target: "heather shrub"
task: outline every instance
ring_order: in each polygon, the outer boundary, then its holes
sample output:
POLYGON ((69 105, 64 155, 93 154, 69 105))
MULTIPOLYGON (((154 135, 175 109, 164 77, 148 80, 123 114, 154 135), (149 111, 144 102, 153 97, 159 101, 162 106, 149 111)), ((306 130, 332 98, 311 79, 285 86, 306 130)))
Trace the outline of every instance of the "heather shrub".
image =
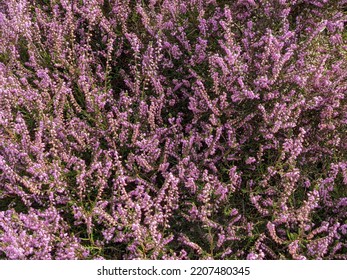
POLYGON ((162 0, 137 1, 125 0, 8 0, 0 3, 0 258, 13 259, 347 259, 347 44, 347 3, 343 0, 242 0, 238 1, 162 0))

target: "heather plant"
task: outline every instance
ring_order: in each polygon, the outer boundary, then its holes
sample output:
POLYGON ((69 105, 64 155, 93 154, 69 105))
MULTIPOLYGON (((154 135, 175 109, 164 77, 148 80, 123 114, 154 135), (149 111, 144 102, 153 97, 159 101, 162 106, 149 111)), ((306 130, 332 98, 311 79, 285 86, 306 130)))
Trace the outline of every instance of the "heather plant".
POLYGON ((162 0, 137 1, 127 0, 0 0, 0 258, 7 259, 347 259, 347 35, 347 2, 343 0, 242 0, 238 1, 162 0))

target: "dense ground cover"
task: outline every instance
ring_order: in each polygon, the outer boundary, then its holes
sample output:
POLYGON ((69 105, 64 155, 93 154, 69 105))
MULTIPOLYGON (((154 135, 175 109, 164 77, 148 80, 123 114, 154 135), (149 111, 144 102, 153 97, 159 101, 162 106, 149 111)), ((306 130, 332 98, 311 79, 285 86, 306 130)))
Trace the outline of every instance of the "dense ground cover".
POLYGON ((235 1, 201 0, 0 0, 0 259, 322 259, 347 259, 347 61, 346 0, 239 0, 235 1))

